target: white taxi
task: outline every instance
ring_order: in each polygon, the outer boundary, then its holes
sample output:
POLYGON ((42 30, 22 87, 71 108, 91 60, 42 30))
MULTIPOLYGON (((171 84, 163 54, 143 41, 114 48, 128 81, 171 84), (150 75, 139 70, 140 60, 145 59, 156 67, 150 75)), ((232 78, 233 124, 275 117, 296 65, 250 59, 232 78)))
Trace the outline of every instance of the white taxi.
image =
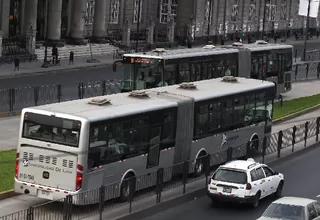
POLYGON ((247 160, 235 160, 222 165, 214 172, 208 185, 207 194, 212 201, 213 205, 219 201, 234 202, 244 204, 250 204, 254 208, 258 207, 260 199, 261 199, 270 195, 274 195, 277 197, 281 197, 282 191, 284 184, 284 175, 274 171, 269 167, 267 165, 256 162, 251 158, 247 160))

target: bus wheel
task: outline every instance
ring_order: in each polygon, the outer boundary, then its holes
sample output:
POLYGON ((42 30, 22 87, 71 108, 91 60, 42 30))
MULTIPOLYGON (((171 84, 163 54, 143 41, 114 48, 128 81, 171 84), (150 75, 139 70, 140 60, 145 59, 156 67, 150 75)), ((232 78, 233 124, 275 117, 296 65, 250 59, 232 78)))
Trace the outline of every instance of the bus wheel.
POLYGON ((205 158, 204 158, 206 154, 203 152, 201 153, 200 153, 196 160, 195 166, 194 169, 194 176, 197 177, 201 176, 203 174, 204 170, 204 162, 205 158))
POLYGON ((134 193, 135 178, 133 174, 129 174, 123 179, 120 190, 120 200, 123 202, 128 201, 130 198, 130 194, 133 193, 134 193))
POLYGON ((251 153, 252 156, 256 156, 259 152, 259 140, 258 136, 255 135, 252 139, 250 143, 250 147, 251 153))

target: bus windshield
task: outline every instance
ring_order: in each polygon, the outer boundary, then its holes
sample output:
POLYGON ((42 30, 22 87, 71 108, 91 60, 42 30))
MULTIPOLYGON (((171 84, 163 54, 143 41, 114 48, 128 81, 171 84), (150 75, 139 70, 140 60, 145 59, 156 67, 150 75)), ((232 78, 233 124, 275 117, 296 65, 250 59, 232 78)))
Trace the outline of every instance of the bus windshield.
POLYGON ((78 147, 79 142, 81 122, 79 121, 72 120, 51 116, 43 115, 32 113, 25 113, 24 120, 23 131, 22 136, 24 138, 43 141, 53 143, 67 145, 73 147, 78 147))
POLYGON ((163 73, 162 60, 153 58, 140 58, 136 57, 132 58, 128 57, 124 57, 123 64, 124 68, 123 69, 122 81, 123 79, 122 90, 123 92, 135 90, 138 90, 152 88, 160 86, 163 86, 163 73))

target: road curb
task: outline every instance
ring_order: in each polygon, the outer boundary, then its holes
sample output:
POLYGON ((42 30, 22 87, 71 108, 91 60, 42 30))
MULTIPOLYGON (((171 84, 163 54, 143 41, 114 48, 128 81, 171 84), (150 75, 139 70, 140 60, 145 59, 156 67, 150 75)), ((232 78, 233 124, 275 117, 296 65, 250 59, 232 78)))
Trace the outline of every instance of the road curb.
POLYGON ((21 111, 14 111, 12 112, 0 112, 0 118, 10 117, 19 116, 21 115, 21 111))
POLYGON ((320 104, 316 105, 311 107, 297 112, 286 116, 273 121, 273 125, 276 125, 287 121, 298 117, 302 115, 307 114, 309 113, 317 110, 320 109, 320 104))
POLYGON ((2 200, 13 197, 19 195, 19 194, 14 192, 14 190, 7 190, 9 191, 0 192, 0 200, 2 200))

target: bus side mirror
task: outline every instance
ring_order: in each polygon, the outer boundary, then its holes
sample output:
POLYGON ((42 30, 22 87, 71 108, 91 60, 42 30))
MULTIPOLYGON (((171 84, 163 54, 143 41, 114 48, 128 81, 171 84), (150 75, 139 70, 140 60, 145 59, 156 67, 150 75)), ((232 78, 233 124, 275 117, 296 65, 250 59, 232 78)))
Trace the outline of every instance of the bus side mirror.
POLYGON ((113 72, 116 72, 117 70, 117 64, 115 63, 113 63, 113 72))

